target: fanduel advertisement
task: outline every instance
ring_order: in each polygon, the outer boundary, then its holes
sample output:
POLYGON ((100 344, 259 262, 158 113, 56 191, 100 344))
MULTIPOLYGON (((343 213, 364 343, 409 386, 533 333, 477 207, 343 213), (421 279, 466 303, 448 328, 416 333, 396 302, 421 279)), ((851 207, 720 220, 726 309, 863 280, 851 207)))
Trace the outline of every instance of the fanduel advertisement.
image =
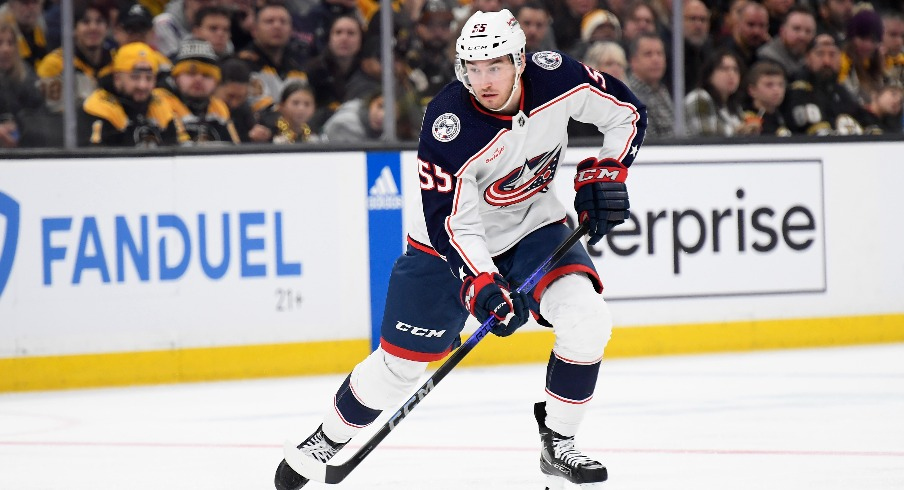
POLYGON ((363 153, 285 154, 242 156, 197 157, 177 163, 172 158, 151 158, 47 161, 33 160, 5 164, 0 181, 0 355, 13 355, 15 348, 32 355, 127 350, 141 344, 150 349, 256 343, 368 337, 370 314, 365 308, 335 308, 340 299, 369 297, 368 244, 362 239, 347 240, 348 230, 366 229, 368 206, 367 178, 363 153), (14 335, 15 342, 1 341, 7 335, 14 335))

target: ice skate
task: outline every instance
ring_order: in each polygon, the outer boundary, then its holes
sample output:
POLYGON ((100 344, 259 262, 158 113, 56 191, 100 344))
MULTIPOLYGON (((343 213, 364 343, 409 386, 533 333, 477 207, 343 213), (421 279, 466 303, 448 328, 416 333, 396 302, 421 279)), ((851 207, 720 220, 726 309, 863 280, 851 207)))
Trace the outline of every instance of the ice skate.
POLYGON ((566 481, 579 485, 581 489, 602 488, 601 482, 608 478, 606 466, 586 456, 574 447, 574 437, 565 437, 548 428, 545 423, 546 416, 545 401, 535 404, 534 411, 538 423, 542 446, 540 462, 541 471, 546 475, 546 490, 563 490, 566 481))
MULTIPOLYGON (((317 430, 297 447, 304 454, 321 462, 326 462, 334 456, 347 443, 337 443, 329 439, 324 433, 321 425, 317 430)), ((305 486, 310 480, 299 474, 283 459, 276 470, 275 479, 275 488, 278 490, 298 490, 305 486)))

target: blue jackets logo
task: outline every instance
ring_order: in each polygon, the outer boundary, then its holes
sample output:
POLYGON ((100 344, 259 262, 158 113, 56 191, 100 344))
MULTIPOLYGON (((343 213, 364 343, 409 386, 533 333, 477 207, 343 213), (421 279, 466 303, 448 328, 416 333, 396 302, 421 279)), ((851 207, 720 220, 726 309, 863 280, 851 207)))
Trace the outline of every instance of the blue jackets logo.
POLYGON ((1 228, 0 239, 0 295, 1 297, 10 275, 15 255, 18 239, 19 224, 20 220, 19 209, 19 204, 9 196, 0 191, 0 223, 5 222, 5 226, 1 228))

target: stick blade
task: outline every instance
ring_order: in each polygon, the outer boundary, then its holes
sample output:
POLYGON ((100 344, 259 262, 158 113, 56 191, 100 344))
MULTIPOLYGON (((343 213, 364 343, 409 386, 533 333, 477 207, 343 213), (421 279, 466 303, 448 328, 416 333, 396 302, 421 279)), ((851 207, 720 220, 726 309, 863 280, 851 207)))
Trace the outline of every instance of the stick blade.
POLYGON ((303 453, 290 441, 286 440, 284 443, 284 457, 288 465, 299 474, 308 479, 317 481, 322 483, 326 483, 327 464, 307 456, 303 453))

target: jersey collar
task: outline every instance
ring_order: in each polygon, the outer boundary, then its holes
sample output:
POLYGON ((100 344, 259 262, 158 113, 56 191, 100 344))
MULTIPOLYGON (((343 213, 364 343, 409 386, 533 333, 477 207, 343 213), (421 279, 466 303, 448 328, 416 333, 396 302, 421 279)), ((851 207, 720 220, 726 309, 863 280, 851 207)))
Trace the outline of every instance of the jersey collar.
MULTIPOLYGON (((514 115, 504 115, 492 112, 484 108, 478 103, 476 98, 465 89, 464 93, 468 99, 470 107, 476 117, 495 127, 503 129, 511 129, 512 121, 514 115)), ((528 115, 531 107, 530 85, 523 73, 521 78, 522 90, 519 102, 519 110, 528 115)))

